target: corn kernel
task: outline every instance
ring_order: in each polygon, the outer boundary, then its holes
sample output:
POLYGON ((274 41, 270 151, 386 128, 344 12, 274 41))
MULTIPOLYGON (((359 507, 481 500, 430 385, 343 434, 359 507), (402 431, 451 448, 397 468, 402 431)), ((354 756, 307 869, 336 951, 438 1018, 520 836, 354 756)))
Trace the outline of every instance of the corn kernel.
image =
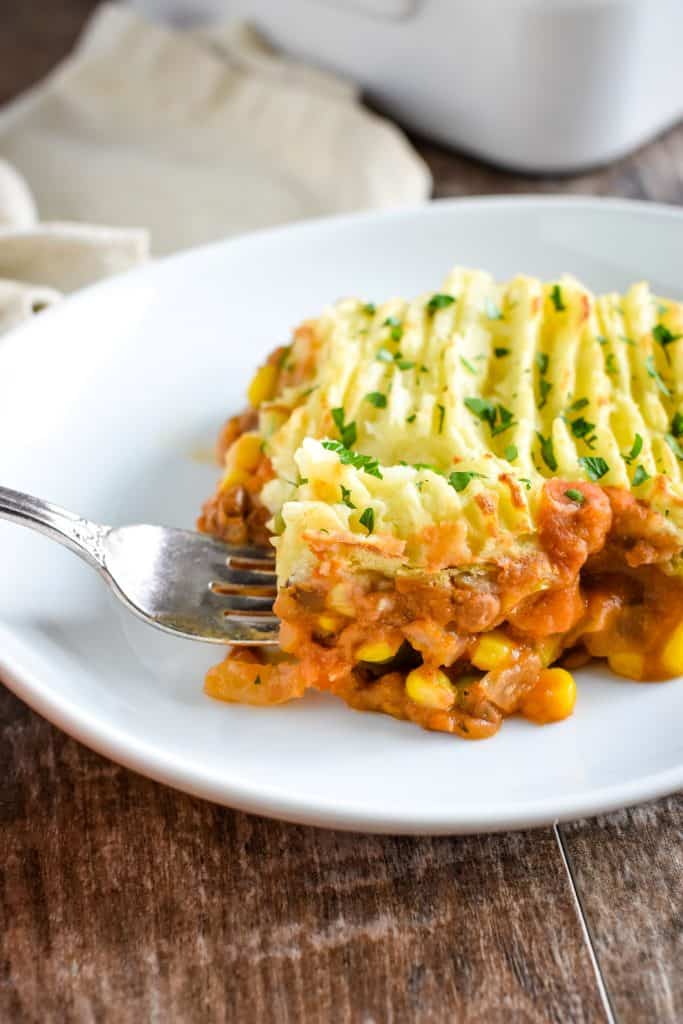
POLYGON ((224 490, 230 487, 238 484, 243 485, 249 480, 249 474, 245 470, 234 467, 230 467, 224 475, 221 486, 224 490))
POLYGON ((477 644, 470 660, 474 666, 484 671, 489 671, 503 666, 512 660, 514 645, 501 633, 495 631, 482 635, 477 644))
POLYGON ((618 674, 632 679, 639 680, 643 678, 645 660, 643 655, 633 652, 616 652, 609 655, 608 660, 608 664, 613 671, 618 674))
POLYGON ((257 407, 262 403, 272 398, 274 393, 278 375, 278 370, 277 366, 271 363, 267 363, 259 368, 252 379, 248 389, 247 396, 250 403, 253 407, 257 407))
POLYGON ((341 624, 341 619, 337 616, 327 613, 318 616, 317 623, 320 629, 325 633, 335 633, 341 624))
POLYGON ((549 668, 542 671, 535 687, 522 703, 521 710, 524 716, 539 724, 544 724, 564 719, 573 713, 576 700, 576 684, 572 674, 561 668, 549 668))
POLYGON ((245 433, 238 438, 228 452, 227 459, 228 464, 240 469, 249 470, 253 471, 258 465, 261 459, 261 439, 259 435, 252 433, 245 433))
POLYGON ((410 700, 418 705, 429 709, 448 710, 453 706, 456 698, 455 692, 447 676, 440 669, 424 665, 415 669, 408 674, 405 684, 406 693, 410 700))
POLYGON ((371 641, 363 644, 355 651, 355 656, 358 661, 362 661, 374 663, 378 663, 387 661, 394 657, 400 648, 402 643, 402 637, 390 640, 371 641))
POLYGON ((562 646, 561 640, 553 636, 547 636, 538 642, 536 650, 543 666, 546 667, 552 664, 559 656, 562 646))
POLYGON ((683 621, 672 632, 663 649, 660 656, 661 663, 666 673, 670 674, 674 676, 683 675, 683 621))
POLYGON ((356 613, 354 604, 352 599, 353 595, 352 585, 345 583, 338 583, 331 588, 327 598, 327 604, 335 611, 350 618, 354 618, 356 613))

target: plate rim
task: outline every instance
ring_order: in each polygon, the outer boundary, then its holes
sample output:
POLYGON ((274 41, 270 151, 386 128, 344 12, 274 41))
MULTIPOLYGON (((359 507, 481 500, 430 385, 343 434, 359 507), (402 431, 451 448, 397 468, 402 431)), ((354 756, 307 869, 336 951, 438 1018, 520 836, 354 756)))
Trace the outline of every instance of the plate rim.
MULTIPOLYGON (((441 813, 374 812, 334 799, 334 805, 297 798, 259 784, 252 789, 247 781, 219 780, 171 757, 152 742, 145 742, 91 717, 65 696, 57 697, 18 655, 8 655, 8 645, 0 642, 0 671, 3 683, 23 702, 58 728, 97 753, 144 776, 188 794, 246 812, 304 825, 370 833, 403 835, 448 835, 516 830, 546 826, 608 812, 665 796, 683 787, 683 764, 629 780, 608 784, 584 794, 488 804, 475 812, 458 813, 457 805, 450 805, 441 813)), ((539 196, 528 194, 439 199, 407 207, 310 219, 216 241, 175 253, 81 289, 41 314, 41 324, 94 293, 119 287, 122 282, 163 274, 167 263, 190 262, 202 254, 221 249, 258 245, 293 234, 304 235, 340 227, 424 217, 436 217, 445 211, 541 207, 547 209, 573 207, 592 212, 626 213, 678 221, 683 233, 683 207, 637 199, 555 194, 539 196)), ((16 326, 0 343, 0 361, 11 357, 15 346, 40 345, 49 332, 34 331, 34 320, 16 326)), ((0 622, 0 635, 13 636, 11 626, 0 622)))

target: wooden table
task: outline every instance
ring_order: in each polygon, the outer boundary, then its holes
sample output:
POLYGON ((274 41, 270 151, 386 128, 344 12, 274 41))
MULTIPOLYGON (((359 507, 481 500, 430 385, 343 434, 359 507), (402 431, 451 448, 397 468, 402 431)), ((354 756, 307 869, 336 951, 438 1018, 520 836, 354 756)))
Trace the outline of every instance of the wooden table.
MULTIPOLYGON (((109 763, 57 731, 4 690, 0 695, 0 847, 0 1021, 16 1022, 109 1021, 134 1024, 147 1021, 326 1022, 480 1021, 485 1022, 681 1022, 683 1015, 683 798, 677 797, 594 820, 518 834, 464 838, 408 839, 338 834, 262 820, 186 797, 109 763)), ((535 179, 506 174, 428 144, 419 145, 435 174, 437 195, 550 191, 626 195, 683 203, 683 126, 627 159, 596 173, 565 179, 535 179)), ((68 49, 93 4, 90 0, 54 0, 40 7, 6 0, 0 9, 0 102, 42 76, 68 49)))

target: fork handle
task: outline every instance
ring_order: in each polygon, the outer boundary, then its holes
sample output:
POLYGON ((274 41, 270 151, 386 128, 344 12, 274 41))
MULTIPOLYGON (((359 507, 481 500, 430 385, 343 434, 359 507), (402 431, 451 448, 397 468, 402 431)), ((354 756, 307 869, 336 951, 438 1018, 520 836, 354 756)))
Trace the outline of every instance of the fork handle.
POLYGON ((105 566, 104 538, 109 531, 109 527, 96 524, 60 507, 30 495, 0 486, 0 518, 26 526, 59 542, 77 554, 92 566, 103 571, 105 566))

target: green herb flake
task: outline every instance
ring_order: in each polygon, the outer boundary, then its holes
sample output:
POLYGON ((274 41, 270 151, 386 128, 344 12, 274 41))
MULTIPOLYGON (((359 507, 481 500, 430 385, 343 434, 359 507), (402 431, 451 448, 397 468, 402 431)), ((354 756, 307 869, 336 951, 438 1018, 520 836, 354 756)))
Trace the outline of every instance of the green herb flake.
POLYGON ((441 404, 437 404, 436 408, 437 408, 439 415, 437 432, 440 434, 442 433, 446 411, 444 406, 441 404))
POLYGON ((407 417, 405 422, 411 424, 416 420, 416 413, 412 413, 407 417))
POLYGON ((681 334, 673 334, 664 324, 659 324, 654 327, 652 332, 654 339, 662 348, 665 354, 668 363, 670 366, 670 356, 668 350, 668 346, 679 340, 683 335, 681 334))
POLYGON ((438 311, 450 306, 457 300, 454 296, 444 293, 435 293, 426 304, 426 309, 429 315, 433 315, 438 311))
POLYGON ((634 487, 638 487, 651 478, 647 472, 643 465, 638 465, 635 471, 632 482, 634 487))
POLYGON ((683 460, 683 447, 676 437, 669 433, 664 434, 665 441, 678 460, 683 460))
POLYGON ((612 375, 618 372, 618 367, 616 362, 616 358, 613 352, 607 354, 605 361, 605 369, 608 374, 612 375))
POLYGON ((674 437, 678 438, 683 436, 683 412, 677 411, 673 417, 671 425, 671 432, 674 437))
POLYGON ((621 335, 619 338, 620 341, 632 347, 635 347, 635 343, 634 340, 626 336, 621 335))
POLYGON ((497 410, 499 421, 492 429, 492 436, 496 436, 504 432, 515 425, 513 413, 498 403, 497 410))
POLYGON ((379 361, 390 363, 394 362, 394 356, 389 350, 384 347, 380 347, 377 352, 375 358, 379 361))
POLYGON ((651 354, 646 357, 645 365, 648 375, 655 380, 656 383, 659 390, 669 398, 672 394, 663 379, 657 370, 655 364, 654 356, 651 354))
POLYGON ((551 290, 550 297, 556 311, 561 312, 565 311, 567 307, 564 303, 561 288, 558 284, 555 284, 551 290))
POLYGON ((350 509, 354 510, 358 507, 351 501, 351 490, 340 484, 341 490, 342 503, 350 509))
POLYGON ((364 526, 369 534, 373 532, 374 528, 375 514, 373 508, 366 507, 359 518, 360 524, 364 526))
POLYGON ((594 482, 602 478, 609 470, 609 465, 602 457, 596 456, 580 457, 578 461, 580 465, 584 468, 589 478, 594 482))
POLYGON ((459 493, 465 490, 473 478, 484 479, 484 475, 476 472, 468 471, 454 471, 449 475, 448 480, 449 485, 453 487, 455 491, 459 493))
POLYGON ((549 436, 546 438, 541 434, 538 431, 536 435, 539 442, 541 450, 541 455, 546 465, 551 472, 556 472, 558 467, 554 451, 552 437, 549 436))
POLYGON ((539 410, 543 409, 547 403, 548 396, 553 386, 551 382, 544 378, 541 378, 539 386, 540 402, 538 406, 539 410))
POLYGON ((262 684, 262 681, 259 673, 253 681, 253 685, 257 686, 262 684))
POLYGON ((386 408, 387 404, 387 397, 383 393, 375 391, 369 393, 364 396, 365 400, 369 402, 376 408, 386 408))
POLYGON ((464 403, 468 410, 479 419, 488 423, 492 428, 496 418, 496 409, 494 404, 486 399, 476 397, 464 398, 464 403))
POLYGON ((505 448, 504 455, 506 460, 510 462, 514 461, 518 456, 518 449, 514 444, 510 444, 505 448))
POLYGON ((643 447, 643 437, 638 433, 636 433, 630 452, 621 456, 627 464, 631 464, 638 456, 641 452, 643 447))
POLYGON ((569 489, 564 492, 565 496, 575 503, 581 505, 585 502, 585 498, 582 492, 576 489, 569 489))
POLYGON ((591 434, 595 427, 595 424, 588 421, 583 417, 579 417, 570 423, 572 434, 579 439, 586 439, 591 434))
POLYGON ((376 311, 376 305, 373 303, 367 303, 362 306, 362 312, 369 316, 373 316, 376 311))
POLYGON ((465 357, 461 355, 460 357, 460 361, 464 368, 468 370, 471 374, 476 375, 477 371, 475 367, 465 357))
POLYGON ((494 350, 494 354, 496 358, 501 358, 506 356, 510 354, 510 349, 503 347, 495 347, 494 350))
POLYGON ((350 465, 380 479, 383 479, 378 460, 372 457, 356 452, 350 450, 338 441, 325 440, 321 443, 324 448, 337 454, 342 465, 350 465))
POLYGON ((390 336, 393 341, 400 341, 403 336, 404 330, 403 324, 401 322, 396 316, 391 316, 386 318, 383 325, 390 328, 390 336))
POLYGON ((535 362, 541 376, 546 375, 549 365, 549 357, 547 353, 537 352, 535 356, 535 362))
POLYGON ((485 305, 484 307, 486 315, 489 320, 496 321, 504 319, 502 311, 496 303, 488 296, 485 301, 485 305))
POLYGON ((406 360, 400 358, 396 358, 396 364, 399 369, 403 371, 413 369, 415 365, 414 361, 406 360))
POLYGON ((343 407, 336 407, 331 410, 331 414, 334 422, 340 434, 342 445, 346 448, 351 448, 357 439, 357 430, 355 421, 348 423, 345 422, 345 411, 343 407))
POLYGON ((527 490, 530 490, 532 485, 530 479, 526 478, 519 478, 519 481, 524 484, 527 490))
POLYGON ((606 337, 601 335, 597 335, 595 339, 601 346, 605 346, 605 345, 609 344, 609 339, 606 337))
POLYGON ((572 403, 569 407, 569 411, 579 411, 584 408, 590 404, 587 398, 583 397, 578 399, 572 403))

